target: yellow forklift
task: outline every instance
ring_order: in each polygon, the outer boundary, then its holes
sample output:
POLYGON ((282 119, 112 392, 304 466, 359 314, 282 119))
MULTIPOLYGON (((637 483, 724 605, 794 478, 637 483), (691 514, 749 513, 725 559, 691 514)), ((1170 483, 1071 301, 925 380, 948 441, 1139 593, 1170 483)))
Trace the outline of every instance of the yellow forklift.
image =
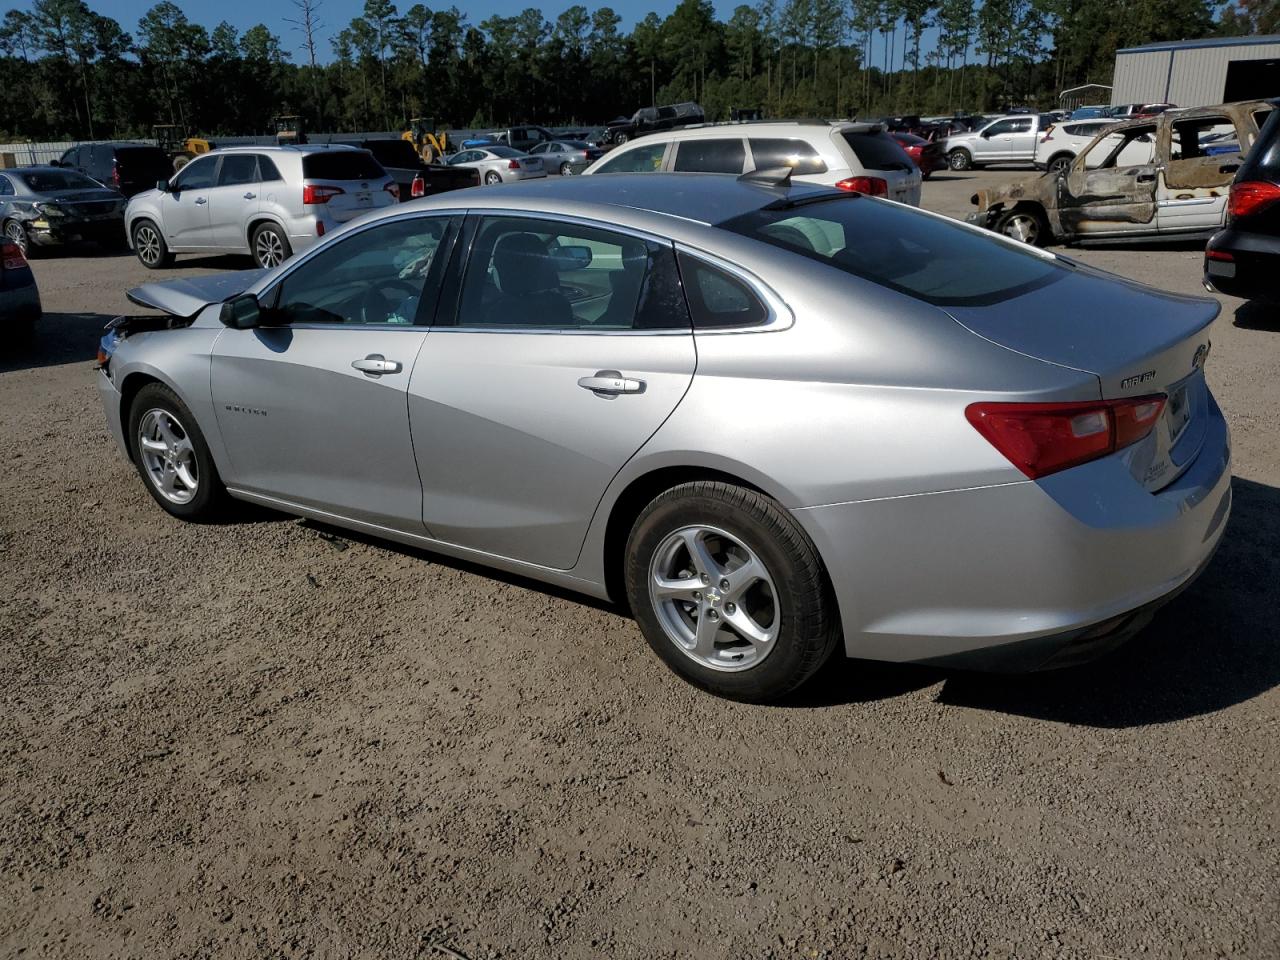
POLYGON ((408 141, 412 144, 424 163, 431 164, 440 160, 450 152, 447 131, 435 131, 435 118, 414 118, 409 121, 409 129, 401 133, 401 139, 408 141))
POLYGON ((197 156, 204 154, 215 148, 216 144, 205 138, 191 135, 189 131, 172 124, 163 124, 152 126, 152 136, 156 140, 157 146, 171 158, 174 171, 179 171, 197 156))

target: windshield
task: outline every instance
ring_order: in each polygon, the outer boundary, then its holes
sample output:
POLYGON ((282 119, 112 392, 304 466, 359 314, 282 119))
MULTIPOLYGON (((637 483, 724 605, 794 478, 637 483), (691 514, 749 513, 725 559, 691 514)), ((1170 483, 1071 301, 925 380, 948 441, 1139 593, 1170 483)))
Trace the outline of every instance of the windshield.
POLYGON ((90 189, 102 189, 102 184, 74 171, 51 170, 21 174, 21 179, 29 189, 36 193, 44 193, 65 190, 90 189))
POLYGON ((486 152, 496 157, 505 158, 519 157, 524 154, 510 147, 502 146, 494 146, 486 148, 486 152))
POLYGON ((719 227, 799 254, 931 304, 946 306, 986 305, 1012 298, 1060 279, 1065 269, 1039 254, 1010 245, 963 226, 936 219, 896 203, 849 195, 835 195, 793 204, 777 209, 764 208, 723 222, 719 227))

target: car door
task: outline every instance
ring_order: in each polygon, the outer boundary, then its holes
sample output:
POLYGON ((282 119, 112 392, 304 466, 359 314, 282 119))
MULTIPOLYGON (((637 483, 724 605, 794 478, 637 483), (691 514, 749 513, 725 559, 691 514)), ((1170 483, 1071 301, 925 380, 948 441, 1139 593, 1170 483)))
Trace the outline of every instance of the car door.
POLYGON ((693 336, 670 244, 610 227, 532 215, 468 218, 469 256, 457 271, 456 294, 445 297, 409 384, 410 424, 423 487, 422 516, 431 537, 482 552, 558 569, 574 567, 594 510, 612 478, 673 411, 691 382, 695 364, 693 336))
POLYGON ((229 153, 224 155, 218 171, 216 185, 208 192, 209 227, 212 245, 223 250, 243 252, 248 250, 248 228, 260 206, 259 191, 258 155, 249 153, 229 153))
POLYGON ((1036 142, 1039 135, 1039 123, 1037 117, 1028 116, 1015 119, 1008 144, 1008 151, 1005 158, 1011 161, 1030 161, 1034 159, 1036 142))
POLYGON ((1156 229, 1156 190, 1158 174, 1155 152, 1156 125, 1152 123, 1125 127, 1100 136, 1078 156, 1065 176, 1057 180, 1057 209, 1062 233, 1067 237, 1086 235, 1108 235, 1130 233, 1154 233, 1156 229))
POLYGON ((213 348, 210 382, 218 426, 231 463, 229 486, 400 531, 422 534, 421 489, 410 438, 406 390, 432 314, 456 224, 450 216, 407 215, 372 223, 302 258, 276 285, 260 297, 265 323, 253 329, 225 329, 213 348))
POLYGON ((209 196, 216 183, 219 156, 210 155, 192 161, 170 181, 170 189, 161 196, 159 203, 162 229, 169 247, 175 250, 208 250, 215 249, 210 233, 210 219, 209 196))
POLYGON ((1011 118, 996 121, 981 130, 972 142, 973 161, 980 163, 996 162, 1005 158, 1007 151, 1008 138, 1012 136, 1014 122, 1011 118))
POLYGON ((1168 160, 1164 165, 1157 194, 1157 219, 1160 234, 1198 233, 1219 228, 1223 224, 1231 181, 1243 160, 1240 145, 1248 143, 1248 130, 1242 118, 1239 130, 1231 117, 1224 114, 1203 115, 1177 118, 1165 124, 1160 137, 1161 148, 1168 160), (1225 152, 1211 151, 1211 145, 1223 142, 1234 143, 1236 149, 1225 152))

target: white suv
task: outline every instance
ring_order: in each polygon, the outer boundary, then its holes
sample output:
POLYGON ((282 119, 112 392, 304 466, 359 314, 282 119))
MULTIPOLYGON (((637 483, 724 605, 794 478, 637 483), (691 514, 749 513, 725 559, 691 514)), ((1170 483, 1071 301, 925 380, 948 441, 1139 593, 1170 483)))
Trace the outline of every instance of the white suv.
POLYGON ((171 264, 174 253, 230 253, 251 255, 260 267, 272 268, 339 225, 369 210, 398 203, 398 186, 368 151, 343 145, 303 145, 219 149, 193 160, 169 181, 133 197, 126 208, 125 224, 130 243, 143 265, 154 270, 171 264))
POLYGON ((922 176, 915 164, 879 124, 850 122, 824 122, 768 121, 703 125, 647 134, 609 152, 584 171, 585 175, 660 171, 733 174, 786 166, 792 167, 794 181, 820 184, 881 196, 913 206, 919 206, 922 176))
POLYGON ((1069 121, 1050 125, 1043 130, 1035 148, 1035 164, 1037 168, 1054 173, 1061 173, 1069 169, 1076 156, 1093 141, 1094 137, 1103 129, 1118 122, 1111 118, 1069 121))

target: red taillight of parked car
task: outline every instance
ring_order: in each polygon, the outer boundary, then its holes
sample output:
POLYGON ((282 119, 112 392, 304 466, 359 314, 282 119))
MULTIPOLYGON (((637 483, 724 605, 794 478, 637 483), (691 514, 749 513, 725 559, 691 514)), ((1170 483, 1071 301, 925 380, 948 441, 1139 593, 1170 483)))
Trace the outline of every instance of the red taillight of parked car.
POLYGON ((518 170, 520 168, 520 164, 518 160, 512 159, 508 163, 508 169, 514 170, 518 170))
POLYGON ((1252 215, 1280 200, 1280 185, 1265 181, 1245 181, 1231 185, 1229 196, 1229 213, 1231 217, 1243 217, 1252 215))
POLYGON ((5 270, 17 270, 27 266, 27 261, 21 249, 15 242, 3 242, 0 246, 0 262, 5 270))
POLYGON ((884 178, 862 176, 847 178, 839 181, 834 185, 839 189, 852 192, 857 192, 872 196, 886 197, 888 193, 888 183, 884 178))
POLYGON ((400 193, 398 184, 391 182, 384 187, 384 190, 390 194, 397 202, 400 198, 400 193))
POLYGON ((120 186, 121 180, 119 170, 117 165, 117 161, 113 161, 112 173, 111 176, 112 186, 118 189, 120 186))
POLYGON ((411 185, 411 197, 418 198, 425 196, 426 192, 425 180, 421 174, 416 174, 411 185))
POLYGON ((1161 414, 1167 399, 1164 393, 1120 400, 1061 403, 1018 403, 986 402, 970 404, 966 409, 966 417, 984 438, 1031 480, 1106 456, 1139 441, 1149 434, 1161 414))
POLYGON ((323 204, 329 202, 332 198, 345 192, 341 187, 304 184, 303 191, 303 204, 323 204))

